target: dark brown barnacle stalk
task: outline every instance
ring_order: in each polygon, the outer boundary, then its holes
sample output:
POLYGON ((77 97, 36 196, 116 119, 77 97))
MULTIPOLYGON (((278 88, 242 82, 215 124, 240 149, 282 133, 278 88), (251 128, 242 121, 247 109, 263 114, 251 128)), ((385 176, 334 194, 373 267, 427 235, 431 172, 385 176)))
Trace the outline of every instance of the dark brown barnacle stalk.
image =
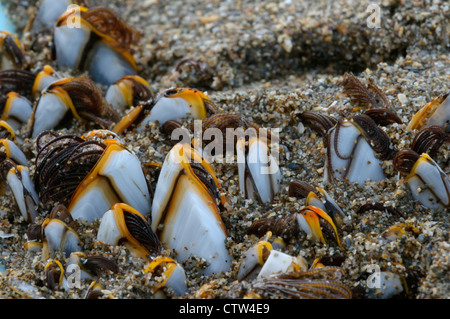
POLYGON ((351 290, 346 285, 342 283, 343 272, 342 268, 330 266, 303 271, 291 272, 279 274, 267 277, 259 278, 251 283, 251 287, 253 292, 269 298, 310 299, 351 299, 352 295, 351 290))
POLYGON ((450 133, 446 132, 442 127, 438 126, 430 126, 423 129, 417 133, 411 145, 412 150, 419 154, 426 153, 433 157, 435 156, 441 146, 445 144, 450 142, 450 133))
POLYGON ((393 161, 394 168, 400 172, 406 175, 405 182, 408 186, 414 199, 418 201, 425 207, 433 209, 444 209, 450 207, 450 178, 426 152, 420 155, 414 151, 409 149, 403 149, 396 154, 393 161))
POLYGON ((383 91, 375 85, 371 79, 369 80, 369 84, 366 86, 358 79, 351 73, 345 73, 343 81, 340 83, 344 88, 344 94, 349 97, 352 102, 358 106, 362 107, 371 108, 379 108, 390 109, 391 105, 388 99, 383 91))

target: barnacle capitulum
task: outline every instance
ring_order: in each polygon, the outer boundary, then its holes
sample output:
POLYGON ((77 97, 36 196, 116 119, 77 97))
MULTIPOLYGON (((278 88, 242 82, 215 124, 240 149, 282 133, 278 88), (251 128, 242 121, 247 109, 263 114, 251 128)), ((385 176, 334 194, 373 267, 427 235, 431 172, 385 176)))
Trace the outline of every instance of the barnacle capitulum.
POLYGON ((125 148, 115 140, 107 140, 108 143, 98 161, 89 173, 78 186, 73 194, 68 207, 74 218, 85 220, 89 222, 101 218, 110 207, 116 203, 125 203, 133 207, 146 217, 150 214, 151 202, 151 198, 146 180, 139 160, 136 155, 125 148))
POLYGON ((153 93, 152 89, 150 85, 146 80, 141 77, 137 75, 127 75, 118 80, 111 85, 109 87, 105 95, 105 99, 116 111, 122 112, 126 109, 133 106, 137 106, 141 102, 147 101, 153 97, 153 93))
POLYGON ((346 180, 357 183, 362 184, 367 180, 378 181, 384 179, 385 177, 381 164, 380 153, 384 152, 389 149, 389 139, 384 131, 378 128, 373 120, 366 116, 359 116, 348 119, 343 119, 328 131, 326 141, 327 154, 324 175, 325 180, 331 182, 335 180, 346 180), (367 131, 375 135, 373 136, 368 136, 367 131), (367 127, 361 125, 362 123, 367 124, 367 127), (356 121, 356 119, 362 119, 362 121, 356 121))
POLYGON ((280 188, 281 180, 281 171, 275 158, 270 150, 271 148, 265 139, 255 136, 250 136, 248 140, 248 146, 245 142, 245 138, 239 138, 236 144, 237 160, 239 176, 239 185, 241 193, 244 197, 249 199, 258 200, 264 203, 271 203, 280 188))
POLYGON ((65 11, 57 21, 54 31, 54 39, 57 63, 59 67, 67 67, 76 70, 88 71, 89 73, 96 82, 100 82, 106 85, 110 85, 124 76, 136 74, 136 63, 132 54, 132 47, 137 45, 140 37, 138 31, 129 26, 123 21, 118 18, 116 14, 104 8, 98 8, 88 9, 84 7, 78 6, 65 11), (75 23, 80 23, 76 26, 73 25, 74 16, 80 16, 75 23))
POLYGON ((314 240, 322 242, 324 245, 328 245, 324 235, 324 230, 331 235, 331 236, 342 249, 343 247, 340 241, 339 235, 336 227, 332 219, 326 212, 319 208, 315 206, 307 206, 302 209, 296 214, 298 225, 306 234, 314 240))
POLYGON ((44 274, 45 280, 44 282, 47 288, 51 290, 55 290, 58 287, 65 287, 66 283, 64 274, 65 274, 63 265, 59 260, 55 259, 50 259, 47 263, 44 268, 44 274))
POLYGON ((0 31, 0 70, 18 69, 22 69, 25 65, 25 59, 22 46, 16 36, 7 31, 0 31))
POLYGON ((41 95, 34 108, 29 122, 32 138, 36 138, 41 133, 47 130, 55 129, 66 117, 69 113, 78 120, 91 120, 98 125, 106 128, 119 119, 118 115, 106 102, 100 91, 88 77, 83 76, 78 78, 64 78, 52 83, 45 89, 41 93, 41 95))
POLYGON ((79 235, 77 232, 78 225, 74 222, 69 213, 65 210, 63 206, 57 205, 52 211, 50 215, 42 224, 43 239, 42 237, 43 247, 42 251, 46 256, 47 252, 51 258, 55 258, 56 254, 61 253, 65 258, 69 257, 71 253, 78 251, 82 251, 82 243, 79 235))
POLYGON ((116 203, 102 216, 97 235, 97 240, 106 244, 115 245, 124 245, 134 254, 139 257, 148 258, 151 256, 157 256, 161 251, 162 247, 160 241, 143 215, 138 211, 132 207, 123 203, 116 203))
POLYGON ((187 259, 191 256, 196 256, 205 259, 209 264, 203 273, 208 274, 229 270, 231 261, 225 242, 227 234, 224 224, 219 213, 219 206, 224 205, 226 200, 224 196, 220 194, 221 186, 211 165, 193 148, 188 144, 178 144, 172 148, 163 163, 156 187, 151 211, 152 229, 158 234, 163 246, 176 252, 176 258, 179 262, 187 259))
POLYGON ((188 117, 196 119, 202 119, 207 118, 208 114, 216 112, 217 109, 213 102, 202 92, 196 89, 186 88, 172 88, 164 91, 144 103, 138 105, 129 111, 113 129, 113 131, 119 134, 130 127, 132 125, 136 125, 139 132, 143 130, 148 122, 157 122, 161 125, 170 120, 182 119, 188 117))
POLYGON ((305 259, 300 255, 296 256, 292 256, 288 254, 275 250, 271 250, 268 257, 263 266, 258 274, 257 278, 266 278, 279 273, 285 273, 303 271, 307 271, 307 263, 305 259))
MULTIPOLYGON (((35 179, 36 188, 42 201, 45 206, 58 202, 66 205, 74 218, 90 222, 101 217, 114 204, 120 202, 126 203, 136 208, 145 216, 150 212, 151 200, 147 182, 141 167, 140 162, 136 155, 125 148, 119 141, 109 138, 105 140, 97 140, 98 134, 94 131, 92 137, 90 133, 85 134, 86 140, 77 136, 69 135, 60 135, 46 131, 38 136, 36 140, 37 148, 35 179)), ((111 136, 106 132, 102 131, 100 136, 111 136)))
POLYGON ((407 130, 420 130, 426 127, 433 126, 440 126, 440 127, 448 130, 448 126, 450 125, 450 91, 448 91, 435 98, 420 109, 413 117, 407 127, 407 130))
POLYGON ((428 154, 424 153, 420 155, 414 151, 409 149, 403 149, 396 154, 393 163, 395 169, 407 175, 405 181, 409 187, 413 198, 420 202, 424 206, 431 209, 441 209, 450 207, 450 178, 428 154))
POLYGON ((6 138, 4 139, 0 139, 0 159, 5 158, 10 159, 16 163, 23 166, 27 166, 29 165, 27 157, 25 155, 21 149, 11 140, 6 138))
POLYGON ((169 288, 178 296, 183 295, 187 291, 186 276, 183 267, 170 257, 158 256, 151 261, 144 270, 146 274, 148 274, 152 280, 151 293, 154 298, 161 299, 165 299, 168 297, 165 291, 165 288, 169 288))
POLYGON ((35 98, 36 98, 40 95, 43 90, 47 88, 50 84, 59 80, 62 78, 50 65, 45 65, 41 71, 37 74, 32 87, 31 91, 31 95, 35 98))
POLYGON ((26 97, 22 96, 15 92, 11 92, 6 95, 4 99, 0 99, 0 106, 1 120, 5 121, 16 131, 20 128, 27 123, 32 113, 33 108, 32 104, 26 97))
POLYGON ((328 193, 325 189, 314 185, 309 184, 303 181, 294 181, 289 184, 289 196, 294 197, 301 198, 305 198, 305 206, 314 206, 319 208, 325 212, 331 217, 335 224, 339 227, 343 223, 343 219, 347 216, 346 215, 334 200, 328 193))
POLYGON ((236 277, 238 281, 245 280, 251 280, 255 278, 261 270, 269 256, 272 250, 276 249, 280 249, 285 247, 284 241, 279 237, 273 237, 271 231, 268 231, 264 237, 254 245, 247 250, 241 259, 236 277))
POLYGON ((19 211, 26 222, 34 222, 34 219, 37 217, 38 213, 37 209, 39 204, 39 199, 38 194, 35 190, 34 185, 30 177, 28 167, 23 165, 18 165, 13 161, 8 159, 0 163, 1 174, 6 181, 12 193, 19 211))
POLYGON ((69 5, 76 5, 80 1, 62 0, 43 0, 39 2, 39 6, 33 20, 33 25, 32 30, 34 31, 45 30, 43 29, 53 28, 55 24, 58 19, 67 9, 69 5))
POLYGON ((279 251, 284 247, 284 242, 277 237, 273 238, 270 231, 256 244, 246 251, 240 262, 236 278, 240 281, 245 280, 250 281, 256 278, 267 276, 280 272, 292 271, 307 268, 307 263, 301 256, 293 257, 279 251))

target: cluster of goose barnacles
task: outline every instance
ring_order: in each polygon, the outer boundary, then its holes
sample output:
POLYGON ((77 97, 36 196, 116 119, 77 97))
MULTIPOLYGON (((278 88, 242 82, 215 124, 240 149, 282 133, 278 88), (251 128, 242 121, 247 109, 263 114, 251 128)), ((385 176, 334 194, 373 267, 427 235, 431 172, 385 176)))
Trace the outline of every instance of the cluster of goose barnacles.
MULTIPOLYGON (((51 22, 39 9, 34 25, 52 29, 56 66, 86 72, 90 76, 66 77, 47 64, 37 74, 29 70, 26 55, 16 37, 3 31, 0 38, 0 90, 4 95, 0 100, 0 164, 3 186, 7 185, 23 218, 29 225, 27 249, 41 253, 49 261, 44 271, 49 289, 67 288, 67 268, 77 264, 82 269, 83 279, 93 280, 86 297, 99 297, 103 288, 96 279, 101 271, 119 272, 115 262, 101 256, 85 255, 78 230, 78 222, 100 221, 96 241, 110 245, 124 245, 133 255, 149 260, 145 272, 166 278, 153 288, 153 297, 167 297, 162 288, 170 288, 178 297, 187 291, 186 278, 182 265, 191 255, 206 259, 205 275, 231 270, 232 257, 226 246, 227 230, 221 218, 221 211, 231 209, 226 193, 211 163, 205 158, 203 146, 193 139, 188 143, 175 143, 161 165, 155 191, 151 190, 139 159, 120 139, 127 132, 145 132, 146 124, 156 122, 168 133, 180 127, 179 120, 187 117, 204 120, 201 129, 218 128, 225 136, 227 128, 258 129, 258 125, 237 114, 224 113, 201 91, 189 88, 170 88, 156 95, 145 80, 137 75, 133 49, 138 43, 139 33, 107 9, 79 7, 53 14, 51 22), (68 125, 68 119, 92 122, 99 128, 80 136, 57 133, 58 129, 68 125), (30 174, 30 161, 20 148, 24 139, 35 140, 34 174, 30 174), (81 26, 75 29, 69 25, 72 14, 78 14, 81 26), (51 211, 42 224, 35 224, 36 217, 51 211), (105 96, 96 85, 97 81, 109 87, 105 96), (161 253, 164 249, 172 250, 174 259, 161 253), (61 261, 55 257, 62 253, 66 258, 61 261)), ((432 158, 441 145, 449 141, 450 93, 437 97, 415 115, 407 129, 418 131, 410 149, 398 151, 381 127, 402 121, 390 110, 389 102, 382 91, 371 82, 367 88, 351 74, 346 74, 342 83, 346 93, 355 103, 366 108, 366 113, 338 119, 322 113, 304 111, 299 114, 300 120, 323 135, 326 149, 325 182, 341 180, 357 183, 383 180, 385 176, 380 164, 382 160, 392 160, 395 169, 404 174, 414 199, 429 208, 449 208, 450 180, 432 158)), ((312 240, 344 249, 339 232, 345 213, 323 188, 300 180, 289 183, 289 196, 305 201, 305 206, 296 213, 276 219, 257 219, 247 231, 263 239, 243 256, 236 276, 239 281, 252 279, 252 290, 247 297, 263 295, 293 298, 351 298, 351 291, 342 282, 342 269, 315 262, 310 268, 301 256, 291 256, 282 252, 285 242, 303 232, 312 240)), ((279 191, 282 177, 279 168, 271 174, 261 174, 261 168, 269 163, 279 167, 270 151, 271 137, 256 135, 234 139, 233 155, 244 160, 238 162, 239 187, 243 197, 270 204, 279 191)), ((52 9, 43 1, 47 11, 52 9)))

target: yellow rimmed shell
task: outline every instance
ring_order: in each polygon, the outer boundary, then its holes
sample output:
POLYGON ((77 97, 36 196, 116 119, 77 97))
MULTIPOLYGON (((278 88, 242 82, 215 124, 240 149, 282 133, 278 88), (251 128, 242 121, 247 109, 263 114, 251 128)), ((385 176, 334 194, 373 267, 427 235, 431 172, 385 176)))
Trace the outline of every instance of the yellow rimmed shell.
POLYGON ((343 249, 339 236, 337 229, 331 217, 325 212, 321 209, 317 207, 313 206, 305 206, 300 212, 296 214, 298 224, 303 231, 315 241, 319 241, 326 245, 327 243, 324 237, 321 225, 323 222, 323 225, 327 225, 335 236, 334 238, 339 246, 343 249))
POLYGON ((23 48, 16 35, 13 34, 7 31, 0 31, 0 70, 17 69, 22 69, 25 65, 25 60, 23 48))
POLYGON ((186 88, 173 88, 163 91, 154 98, 149 100, 147 103, 138 105, 129 111, 112 130, 118 134, 120 134, 133 125, 138 127, 136 129, 140 132, 145 129, 146 125, 151 122, 158 122, 160 126, 168 121, 186 118, 205 119, 210 111, 216 108, 210 98, 200 91, 196 89, 186 88))
POLYGON ((444 128, 444 129, 450 125, 450 91, 448 91, 435 98, 420 109, 413 117, 407 127, 407 130, 420 130, 424 128, 424 127, 437 126, 444 128))
POLYGON ((203 273, 208 274, 229 270, 231 265, 231 259, 225 244, 226 236, 226 230, 219 212, 219 205, 224 203, 225 199, 220 193, 221 186, 211 165, 194 149, 188 144, 176 144, 165 158, 155 190, 151 214, 152 228, 158 235, 163 246, 175 251, 177 261, 181 262, 192 256, 203 258, 209 263, 203 273))
POLYGON ((151 205, 151 198, 146 180, 139 160, 134 153, 127 150, 117 140, 109 139, 108 144, 100 158, 87 176, 82 181, 76 189, 71 198, 68 208, 74 218, 84 220, 89 222, 101 218, 106 211, 113 205, 117 203, 125 203, 131 206, 137 210, 144 216, 149 216, 151 205))
POLYGON ((137 45, 140 37, 137 31, 118 18, 116 14, 105 8, 95 8, 89 9, 85 7, 77 6, 68 9, 58 18, 54 31, 54 39, 57 63, 60 68, 66 67, 77 70, 88 71, 94 80, 109 86, 124 76, 136 74, 136 63, 130 47, 137 45))
POLYGON ((37 138, 42 132, 57 128, 66 117, 68 113, 78 120, 91 120, 101 126, 106 127, 119 119, 118 115, 106 102, 101 92, 91 80, 86 76, 82 76, 75 78, 63 78, 53 82, 42 91, 40 96, 34 107, 28 124, 30 132, 32 138, 37 138))
POLYGON ((37 193, 34 188, 34 185, 30 177, 29 171, 27 167, 22 165, 18 165, 11 168, 8 173, 6 178, 9 186, 14 196, 17 205, 21 214, 25 221, 29 222, 33 222, 36 217, 37 217, 38 213, 39 198, 37 193))
POLYGON ((41 71, 37 74, 35 80, 33 84, 32 91, 31 93, 34 98, 37 98, 41 93, 43 91, 50 85, 54 82, 58 81, 62 77, 49 65, 45 65, 41 71))
POLYGON ((441 209, 450 207, 450 180, 449 176, 445 174, 436 162, 427 154, 423 153, 414 165, 410 173, 405 179, 405 181, 408 185, 411 191, 413 197, 426 207, 436 209, 441 209))
POLYGON ((137 106, 140 102, 148 100, 153 97, 153 91, 149 83, 143 78, 137 75, 127 75, 118 80, 111 85, 109 87, 105 95, 105 100, 115 109, 121 112, 128 108, 133 106, 137 106))
POLYGON ((20 128, 28 123, 29 119, 31 116, 33 108, 32 103, 25 97, 15 92, 9 92, 6 96, 4 106, 0 105, 0 110, 2 110, 1 118, 0 119, 8 123, 12 128, 15 131, 19 130, 20 128))
POLYGON ((161 250, 161 244, 143 215, 138 211, 129 205, 122 203, 116 203, 107 211, 103 214, 97 234, 97 240, 106 244, 115 245, 124 245, 136 256, 144 258, 149 258, 154 255, 158 255, 161 250))
POLYGON ((166 287, 171 289, 177 296, 181 296, 187 291, 186 276, 185 272, 181 265, 171 258, 170 257, 158 256, 151 261, 147 266, 144 271, 152 280, 152 296, 159 299, 164 299, 168 297, 163 288, 166 287))

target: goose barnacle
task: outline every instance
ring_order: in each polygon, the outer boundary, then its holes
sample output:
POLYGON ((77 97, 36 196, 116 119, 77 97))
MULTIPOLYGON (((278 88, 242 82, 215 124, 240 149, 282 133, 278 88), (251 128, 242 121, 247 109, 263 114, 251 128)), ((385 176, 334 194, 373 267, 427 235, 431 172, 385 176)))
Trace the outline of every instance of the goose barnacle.
POLYGON ((57 21, 54 30, 54 40, 57 63, 59 67, 68 67, 75 70, 89 71, 89 73, 96 82, 100 82, 106 85, 110 85, 124 76, 136 74, 136 63, 132 53, 132 47, 137 45, 140 38, 139 32, 125 23, 125 22, 118 18, 116 14, 105 8, 95 8, 89 9, 85 7, 77 6, 69 9, 60 16, 57 21), (74 16, 78 18, 75 23, 80 23, 75 28, 73 25, 74 16))
POLYGON ((435 98, 420 109, 413 117, 407 126, 407 130, 419 130, 431 126, 439 126, 443 128, 448 131, 450 123, 450 91, 448 91, 435 98))
POLYGON ((396 170, 407 175, 405 181, 409 188, 414 199, 418 200, 425 207, 433 209, 441 209, 450 207, 450 179, 434 160, 425 152, 420 155, 413 150, 409 149, 403 149, 396 154, 393 161, 393 165, 396 170))
POLYGON ((18 69, 22 69, 25 65, 25 59, 22 46, 16 36, 7 31, 0 31, 0 70, 18 69))
POLYGON ((43 90, 34 108, 29 121, 31 137, 35 138, 44 131, 56 128, 61 123, 68 113, 73 115, 77 120, 91 120, 104 128, 115 122, 119 119, 118 115, 106 102, 100 91, 88 77, 83 76, 76 78, 64 78, 50 84, 47 88, 43 90))
POLYGON ((136 155, 128 150, 117 140, 109 138, 105 140, 97 140, 86 133, 87 140, 74 135, 60 135, 50 132, 44 132, 37 137, 37 151, 35 179, 36 187, 45 206, 57 202, 66 204, 73 217, 90 222, 101 217, 114 203, 123 202, 136 208, 145 216, 149 215, 151 202, 149 189, 139 160, 136 155))
POLYGON ((134 254, 139 257, 150 258, 150 256, 157 256, 161 251, 162 247, 158 238, 142 214, 132 207, 123 203, 116 203, 107 211, 103 214, 97 235, 97 240, 104 243, 112 245, 118 245, 123 244, 134 254))
POLYGON ((1 120, 5 121, 16 131, 20 128, 27 123, 32 113, 33 108, 32 104, 26 97, 22 96, 15 92, 9 92, 4 99, 0 99, 0 106, 1 120))
POLYGON ((187 291, 186 276, 185 272, 181 265, 171 258, 170 257, 158 256, 151 261, 144 270, 149 277, 153 279, 152 284, 152 295, 154 298, 163 299, 168 298, 164 288, 169 288, 179 297, 187 291))
POLYGON ((205 119, 208 115, 217 112, 217 108, 211 100, 202 92, 196 89, 184 88, 170 88, 158 94, 144 103, 137 105, 127 113, 113 129, 113 131, 119 134, 129 128, 136 126, 139 133, 144 129, 146 124, 150 122, 157 122, 161 125, 170 120, 180 119, 188 117, 196 119, 205 119))
POLYGON ((109 87, 105 95, 105 100, 116 110, 122 112, 127 108, 134 106, 137 106, 140 102, 147 101, 153 97, 153 93, 152 89, 150 85, 146 80, 141 77, 137 75, 127 75, 118 80, 111 85, 109 87))
POLYGON ((336 180, 345 180, 361 184, 367 180, 378 181, 385 178, 383 170, 381 166, 382 160, 392 158, 393 151, 389 137, 377 124, 369 115, 363 114, 337 120, 329 116, 308 111, 304 111, 300 116, 301 119, 320 131, 325 137, 325 144, 327 155, 325 165, 324 177, 325 181, 332 182, 336 180))
POLYGON ((42 224, 33 223, 29 225, 27 233, 27 241, 26 246, 27 250, 41 252, 44 259, 55 258, 57 254, 61 254, 65 259, 73 252, 78 251, 82 251, 82 243, 79 234, 77 233, 79 225, 72 217, 64 205, 57 205, 52 210, 48 218, 46 218, 42 224))
POLYGON ((163 246, 175 251, 177 261, 184 261, 191 256, 196 256, 205 259, 209 264, 203 273, 208 274, 229 270, 231 265, 231 258, 225 245, 227 234, 224 224, 219 213, 219 207, 225 204, 226 200, 224 196, 220 194, 221 186, 211 165, 193 148, 188 144, 178 144, 172 148, 164 161, 156 186, 151 213, 152 228, 158 235, 163 246))
MULTIPOLYGON (((222 156, 227 160, 230 155, 235 156, 238 168, 240 193, 246 198, 260 201, 264 203, 270 203, 278 192, 280 188, 281 180, 281 171, 278 165, 277 158, 277 142, 275 137, 270 130, 263 128, 239 115, 223 113, 216 113, 205 120, 202 124, 202 132, 204 140, 212 137, 224 141, 218 145, 216 139, 209 145, 205 146, 202 151, 207 158, 217 156, 222 156), (223 148, 221 153, 216 149, 216 145, 223 148)), ((195 146, 195 136, 194 141, 195 146)))
POLYGON ((17 206, 21 215, 26 222, 33 222, 38 214, 37 209, 40 201, 39 200, 38 194, 35 190, 34 185, 30 177, 28 167, 23 165, 17 165, 14 161, 7 159, 0 163, 1 174, 11 190, 17 206))

